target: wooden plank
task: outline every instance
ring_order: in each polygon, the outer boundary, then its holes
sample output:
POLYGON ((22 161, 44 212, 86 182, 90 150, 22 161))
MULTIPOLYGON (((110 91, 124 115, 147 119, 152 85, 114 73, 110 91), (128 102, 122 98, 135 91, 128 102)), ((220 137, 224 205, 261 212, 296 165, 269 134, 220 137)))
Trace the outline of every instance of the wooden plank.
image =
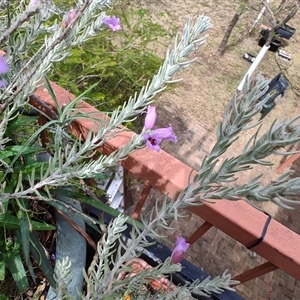
POLYGON ((187 239, 187 243, 192 244, 194 243, 204 234, 212 227, 213 227, 213 225, 206 221, 187 239))
POLYGON ((263 264, 258 266, 239 275, 234 277, 233 279, 236 280, 240 281, 240 283, 243 283, 253 279, 257 277, 259 277, 263 275, 278 269, 278 267, 273 264, 269 262, 267 262, 263 264))
POLYGON ((300 158, 300 153, 297 153, 292 155, 287 159, 277 168, 276 173, 278 174, 282 173, 285 168, 289 166, 295 161, 299 158, 300 158))
POLYGON ((139 198, 135 208, 133 212, 131 217, 134 219, 137 219, 140 214, 141 211, 150 192, 152 187, 148 181, 145 181, 144 183, 144 187, 139 198))

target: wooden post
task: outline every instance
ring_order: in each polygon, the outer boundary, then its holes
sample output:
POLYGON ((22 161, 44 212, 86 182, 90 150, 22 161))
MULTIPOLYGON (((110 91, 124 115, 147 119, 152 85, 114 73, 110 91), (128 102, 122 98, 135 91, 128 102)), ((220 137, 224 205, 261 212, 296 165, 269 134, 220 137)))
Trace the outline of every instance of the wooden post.
POLYGON ((275 270, 279 268, 278 267, 268 261, 267 262, 254 268, 243 273, 233 278, 233 280, 237 280, 241 282, 239 283, 243 283, 245 282, 253 279, 275 270))
POLYGON ((206 221, 187 239, 187 243, 192 244, 195 242, 204 234, 212 227, 213 227, 213 225, 206 221))
POLYGON ((133 212, 131 217, 134 219, 137 219, 140 214, 141 210, 143 207, 152 187, 152 185, 148 182, 150 181, 145 181, 144 183, 144 187, 142 191, 139 199, 133 212))

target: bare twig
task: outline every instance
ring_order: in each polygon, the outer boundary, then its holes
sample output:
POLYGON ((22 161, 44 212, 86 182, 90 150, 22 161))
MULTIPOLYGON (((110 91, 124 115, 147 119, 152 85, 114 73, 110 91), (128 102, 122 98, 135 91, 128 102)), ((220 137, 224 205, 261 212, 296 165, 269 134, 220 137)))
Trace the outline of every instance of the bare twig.
POLYGON ((31 7, 25 11, 20 15, 14 23, 12 23, 10 27, 1 34, 0 39, 0 44, 4 42, 9 36, 25 22, 32 16, 36 14, 39 10, 39 7, 37 6, 33 7, 31 7))
POLYGON ((96 251, 97 251, 97 247, 96 244, 91 237, 87 234, 85 230, 83 229, 70 218, 64 213, 58 209, 57 210, 57 211, 70 225, 84 237, 89 245, 96 251))

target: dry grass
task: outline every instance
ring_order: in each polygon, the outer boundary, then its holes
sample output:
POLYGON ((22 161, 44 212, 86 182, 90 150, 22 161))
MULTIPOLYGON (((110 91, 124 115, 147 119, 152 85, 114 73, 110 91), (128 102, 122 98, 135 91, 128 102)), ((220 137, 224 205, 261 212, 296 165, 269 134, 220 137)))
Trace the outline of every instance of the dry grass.
MULTIPOLYGON (((216 57, 215 53, 222 38, 224 31, 235 12, 236 4, 231 1, 197 1, 189 0, 183 1, 169 0, 159 1, 150 0, 146 1, 140 1, 138 5, 144 6, 153 13, 153 18, 160 22, 167 24, 174 21, 181 29, 185 21, 187 15, 195 17, 204 13, 210 17, 213 25, 209 32, 209 37, 206 44, 197 51, 198 61, 191 67, 180 75, 185 79, 175 86, 175 90, 164 94, 159 99, 159 104, 171 106, 180 111, 188 117, 193 117, 212 129, 216 126, 217 121, 222 118, 223 112, 231 97, 250 65, 242 56, 246 52, 256 55, 261 47, 257 45, 259 28, 256 28, 256 33, 250 37, 246 35, 257 15, 256 11, 250 10, 244 14, 234 30, 225 53, 222 57, 216 57)), ((284 100, 266 119, 266 123, 270 124, 275 118, 293 117, 297 108, 297 97, 290 88, 284 100)), ((266 78, 270 79, 276 76, 279 72, 275 54, 269 51, 258 69, 266 78)), ((297 72, 297 68, 300 62, 300 57, 297 42, 297 33, 288 44, 284 50, 292 54, 293 62, 288 70, 292 78, 297 72)), ((295 17, 289 24, 297 28, 300 23, 295 17)), ((282 66, 286 67, 287 63, 279 59, 282 66)), ((268 24, 265 19, 264 23, 268 24)))

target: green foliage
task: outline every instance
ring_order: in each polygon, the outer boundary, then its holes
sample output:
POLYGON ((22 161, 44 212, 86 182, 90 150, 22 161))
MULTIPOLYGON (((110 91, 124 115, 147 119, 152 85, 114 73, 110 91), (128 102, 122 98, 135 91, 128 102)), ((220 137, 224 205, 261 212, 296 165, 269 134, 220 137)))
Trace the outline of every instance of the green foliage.
MULTIPOLYGON (((94 207, 100 211, 108 214, 112 216, 112 217, 116 217, 123 214, 118 211, 118 210, 114 209, 107 205, 101 202, 96 200, 77 192, 59 189, 60 190, 54 190, 51 192, 70 197, 73 199, 80 200, 81 203, 90 205, 94 207)), ((129 217, 127 217, 127 224, 134 225, 138 228, 138 229, 143 230, 144 228, 143 224, 129 217)))
POLYGON ((115 32, 104 30, 98 35, 79 47, 73 49, 71 55, 65 60, 55 65, 51 79, 76 95, 80 94, 93 84, 98 83, 98 85, 86 95, 89 99, 88 101, 102 111, 110 111, 121 105, 126 101, 137 91, 141 89, 152 76, 156 73, 162 62, 162 60, 155 52, 157 44, 168 41, 172 35, 173 29, 166 30, 160 25, 152 20, 149 12, 145 9, 129 8, 126 10, 121 7, 114 11, 107 12, 108 15, 115 15, 120 18, 121 22, 122 30, 115 32))
MULTIPOLYGON (((37 231, 42 230, 46 231, 51 230, 55 230, 55 227, 46 223, 39 218, 39 213, 32 211, 30 203, 27 199, 13 199, 3 203, 5 210, 5 214, 0 214, 0 281, 5 280, 7 270, 9 271, 19 291, 24 291, 29 285, 28 277, 27 271, 35 281, 35 276, 32 263, 30 259, 30 244, 32 244, 32 238, 30 235, 37 231)), ((26 177, 36 170, 38 175, 44 166, 36 161, 34 157, 37 152, 41 150, 41 147, 34 145, 35 138, 29 143, 31 134, 35 129, 36 118, 19 115, 18 117, 10 121, 6 129, 6 137, 11 140, 0 154, 0 158, 2 163, 0 167, 0 176, 1 184, 5 184, 5 191, 10 192, 15 191, 19 183, 19 177, 20 171, 26 177)), ((28 184, 27 179, 23 183, 28 184)), ((37 181, 39 176, 36 176, 37 181)))

